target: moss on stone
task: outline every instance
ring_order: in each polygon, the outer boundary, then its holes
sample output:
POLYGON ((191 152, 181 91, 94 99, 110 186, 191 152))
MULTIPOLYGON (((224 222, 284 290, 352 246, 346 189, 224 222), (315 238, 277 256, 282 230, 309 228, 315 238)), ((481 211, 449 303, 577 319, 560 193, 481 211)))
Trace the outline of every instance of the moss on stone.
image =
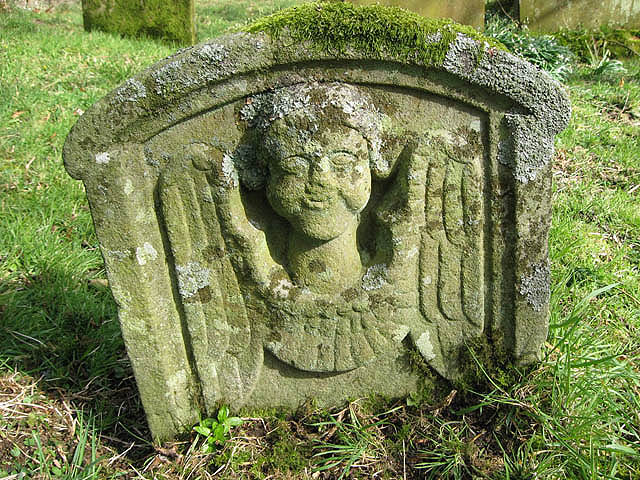
POLYGON ((427 65, 441 66, 451 43, 461 34, 495 48, 506 50, 504 46, 492 39, 484 36, 471 27, 458 24, 449 19, 439 19, 427 18, 401 8, 376 5, 372 6, 356 6, 348 2, 320 2, 300 5, 289 8, 263 18, 243 29, 250 33, 264 32, 277 39, 285 30, 295 41, 308 42, 323 52, 338 55, 352 49, 363 55, 374 58, 390 54, 403 60, 414 61, 427 65))
POLYGON ((412 342, 406 340, 404 343, 406 350, 407 363, 412 371, 417 374, 420 379, 416 390, 408 395, 407 400, 407 405, 416 407, 420 407, 424 405, 436 405, 443 401, 450 393, 453 386, 451 382, 440 375, 428 364, 424 357, 412 342))
POLYGON ((513 362, 513 357, 503 346, 501 342, 491 341, 484 337, 467 340, 458 353, 459 363, 466 366, 462 376, 454 381, 454 385, 461 394, 462 399, 471 398, 478 392, 488 392, 497 386, 507 389, 511 386, 519 383, 523 376, 522 367, 516 367, 513 362))

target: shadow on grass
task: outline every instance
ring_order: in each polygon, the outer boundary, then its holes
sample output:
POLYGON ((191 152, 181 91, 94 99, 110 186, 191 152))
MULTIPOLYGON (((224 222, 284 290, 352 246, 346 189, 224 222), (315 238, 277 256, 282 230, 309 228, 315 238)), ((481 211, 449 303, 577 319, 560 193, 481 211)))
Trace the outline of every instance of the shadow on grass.
POLYGON ((50 266, 36 276, 0 281, 0 367, 12 369, 39 379, 38 386, 44 393, 53 395, 71 403, 76 409, 90 412, 95 418, 96 430, 120 443, 149 439, 150 435, 117 320, 116 305, 106 285, 91 287, 83 280, 74 278, 50 266))

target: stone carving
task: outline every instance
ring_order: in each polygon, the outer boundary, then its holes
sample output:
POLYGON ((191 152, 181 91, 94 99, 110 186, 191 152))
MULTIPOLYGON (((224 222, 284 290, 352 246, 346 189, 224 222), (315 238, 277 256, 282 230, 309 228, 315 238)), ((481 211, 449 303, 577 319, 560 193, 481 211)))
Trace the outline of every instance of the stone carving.
MULTIPOLYGON (((427 380, 409 365, 413 350, 439 375, 454 381, 465 374, 464 356, 471 343, 524 363, 534 360, 546 335, 548 296, 549 159, 554 135, 568 120, 568 105, 564 93, 551 78, 508 54, 460 34, 451 42, 441 63, 427 64, 387 54, 326 53, 298 43, 293 30, 275 37, 262 33, 233 35, 180 52, 125 83, 84 115, 69 135, 64 153, 67 170, 85 183, 123 332, 152 431, 156 437, 167 438, 222 402, 235 407, 296 406, 311 397, 326 405, 373 393, 401 396, 417 390, 427 380)), ((444 33, 430 32, 435 42, 446 42, 444 33)))
MULTIPOLYGON (((249 98, 238 114, 248 126, 248 143, 240 143, 233 153, 202 143, 190 148, 208 179, 201 184, 208 194, 200 199, 183 199, 197 188, 173 187, 168 179, 162 183, 161 196, 171 243, 181 244, 184 238, 193 238, 193 233, 180 231, 178 225, 189 223, 184 214, 176 216, 175 201, 190 204, 215 202, 215 212, 202 216, 218 218, 215 233, 202 222, 201 230, 210 234, 196 241, 232 252, 231 260, 245 304, 253 306, 249 330, 263 332, 264 348, 290 366, 309 372, 343 372, 362 366, 410 336, 429 361, 435 359, 428 326, 437 318, 468 323, 462 330, 482 328, 481 209, 481 120, 471 120, 470 129, 460 126, 458 133, 397 131, 394 148, 384 152, 383 124, 392 120, 378 111, 363 89, 343 83, 302 83, 249 98), (371 200, 372 184, 378 183, 375 200, 371 200), (216 158, 223 158, 216 170, 216 158)), ((206 256, 186 263, 199 267, 175 266, 181 297, 192 298, 199 289, 210 289, 206 256)))

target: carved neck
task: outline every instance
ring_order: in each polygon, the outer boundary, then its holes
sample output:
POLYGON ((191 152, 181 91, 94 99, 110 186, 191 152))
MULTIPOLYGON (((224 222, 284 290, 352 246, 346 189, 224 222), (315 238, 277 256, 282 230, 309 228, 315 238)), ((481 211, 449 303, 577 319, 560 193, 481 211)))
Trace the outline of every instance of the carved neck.
POLYGON ((328 241, 321 241, 313 239, 299 232, 292 231, 289 237, 289 249, 288 257, 290 270, 293 277, 298 284, 306 286, 312 291, 318 293, 339 293, 351 287, 362 279, 363 268, 357 246, 356 236, 357 220, 356 218, 351 226, 340 236, 328 241))

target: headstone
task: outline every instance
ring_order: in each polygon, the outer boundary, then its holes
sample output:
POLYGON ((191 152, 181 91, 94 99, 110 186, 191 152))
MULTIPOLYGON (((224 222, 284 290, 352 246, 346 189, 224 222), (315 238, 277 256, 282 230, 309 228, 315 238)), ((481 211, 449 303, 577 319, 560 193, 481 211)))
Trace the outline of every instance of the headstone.
POLYGON ((223 403, 236 408, 295 407, 312 397, 325 406, 366 395, 404 396, 432 381, 410 365, 417 355, 440 376, 456 381, 472 368, 468 348, 483 348, 486 354, 528 364, 536 359, 547 334, 549 283, 547 236, 550 224, 551 157, 554 135, 565 127, 570 114, 567 97, 557 82, 533 66, 493 46, 467 28, 443 22, 438 27, 414 14, 331 3, 306 5, 277 14, 249 28, 252 33, 237 33, 181 51, 131 78, 87 111, 69 134, 63 151, 67 172, 84 182, 124 337, 152 432, 159 439, 169 438, 223 403))
POLYGON ((629 28, 640 28, 640 2, 630 0, 519 0, 520 20, 532 30, 539 31, 553 32, 562 29, 597 29, 603 26, 629 28))
POLYGON ((435 0, 348 0, 357 5, 365 5, 380 4, 388 6, 400 7, 417 13, 425 17, 434 18, 449 18, 462 24, 470 25, 479 30, 484 30, 485 0, 451 0, 447 1, 435 0))
POLYGON ((143 0, 139 1, 121 0, 82 0, 82 4, 84 27, 86 31, 98 30, 130 36, 146 35, 170 41, 175 41, 185 45, 192 45, 195 41, 195 9, 194 0, 143 0))

